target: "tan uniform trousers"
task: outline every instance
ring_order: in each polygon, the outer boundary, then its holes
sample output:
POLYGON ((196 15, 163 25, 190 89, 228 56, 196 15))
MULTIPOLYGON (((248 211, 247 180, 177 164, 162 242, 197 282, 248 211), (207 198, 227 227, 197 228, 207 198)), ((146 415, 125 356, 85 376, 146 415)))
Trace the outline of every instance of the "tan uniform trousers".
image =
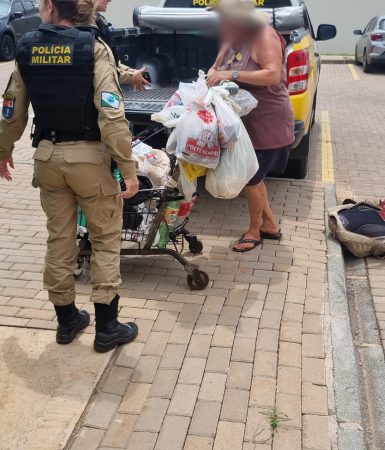
POLYGON ((53 304, 61 306, 74 302, 76 294, 73 272, 75 267, 78 251, 76 243, 77 229, 77 206, 81 207, 86 217, 92 245, 91 270, 91 281, 92 287, 91 302, 110 304, 121 284, 120 267, 120 257, 122 218, 122 201, 119 195, 120 189, 110 170, 111 157, 104 150, 103 144, 98 142, 75 142, 54 144, 45 140, 40 142, 34 156, 34 185, 40 188, 41 203, 47 217, 48 238, 44 274, 44 286, 49 292, 49 299, 53 304))

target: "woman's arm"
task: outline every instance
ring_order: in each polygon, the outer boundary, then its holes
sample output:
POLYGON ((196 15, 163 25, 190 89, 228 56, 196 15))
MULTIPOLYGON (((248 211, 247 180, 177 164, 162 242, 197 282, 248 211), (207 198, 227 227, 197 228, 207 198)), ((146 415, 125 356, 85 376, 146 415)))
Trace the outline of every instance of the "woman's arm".
MULTIPOLYGON (((271 27, 267 27, 261 34, 253 47, 252 54, 253 59, 261 68, 260 70, 252 71, 240 71, 238 81, 245 84, 260 86, 275 86, 279 84, 282 76, 282 66, 283 62, 282 47, 281 41, 275 31, 271 27)), ((209 85, 214 85, 224 80, 232 80, 233 71, 224 71, 215 73, 215 82, 214 80, 214 75, 211 80, 208 80, 209 85), (213 81, 215 84, 209 82, 213 81)))

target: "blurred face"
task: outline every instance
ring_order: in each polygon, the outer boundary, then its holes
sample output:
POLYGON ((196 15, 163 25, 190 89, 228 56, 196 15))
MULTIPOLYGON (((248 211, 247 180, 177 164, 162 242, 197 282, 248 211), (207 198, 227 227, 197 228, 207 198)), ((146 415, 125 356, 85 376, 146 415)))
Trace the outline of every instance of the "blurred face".
POLYGON ((109 2, 110 4, 112 0, 96 0, 95 3, 96 11, 99 12, 106 12, 108 8, 109 2))
POLYGON ((238 21, 233 20, 230 18, 223 15, 220 18, 220 34, 222 41, 227 43, 231 45, 235 45, 243 42, 250 38, 250 36, 254 33, 255 29, 251 29, 250 27, 246 26, 238 21))

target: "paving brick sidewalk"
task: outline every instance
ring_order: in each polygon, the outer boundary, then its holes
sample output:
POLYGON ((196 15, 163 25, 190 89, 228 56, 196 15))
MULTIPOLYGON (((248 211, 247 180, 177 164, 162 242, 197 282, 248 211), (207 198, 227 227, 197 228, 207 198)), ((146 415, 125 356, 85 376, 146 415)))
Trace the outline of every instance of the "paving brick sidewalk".
POLYGON ((269 182, 269 186, 275 211, 282 217, 282 226, 285 236, 281 243, 267 242, 257 251, 242 256, 229 250, 230 243, 244 231, 247 221, 246 201, 220 202, 203 197, 193 217, 194 230, 204 239, 205 253, 197 260, 210 275, 211 287, 204 292, 192 293, 186 290, 184 273, 170 260, 129 261, 135 267, 124 277, 125 289, 133 288, 124 294, 122 316, 135 318, 142 330, 136 342, 121 349, 100 392, 93 400, 71 449, 115 448, 144 449, 277 449, 330 449, 328 395, 326 386, 324 305, 326 289, 325 279, 324 190, 310 183, 269 182), (275 405, 283 420, 273 438, 268 415, 275 405))
MULTIPOLYGON (((152 259, 148 258, 124 259, 122 263, 123 276, 121 317, 136 320, 141 331, 136 342, 120 349, 110 365, 110 371, 90 405, 70 448, 84 450, 97 448, 164 449, 234 449, 256 450, 325 449, 330 448, 329 423, 333 421, 326 384, 325 356, 328 351, 324 318, 326 286, 325 271, 324 197, 322 185, 305 182, 270 181, 269 188, 275 211, 280 217, 285 238, 280 243, 266 242, 256 251, 243 255, 233 253, 229 246, 245 229, 248 220, 245 199, 222 202, 203 196, 192 219, 192 227, 204 241, 204 254, 195 258, 211 278, 210 287, 202 292, 188 292, 184 272, 178 264, 166 258, 152 259), (268 418, 275 405, 282 420, 273 437, 268 418)), ((0 182, 0 240, 0 325, 52 329, 56 327, 53 310, 42 287, 42 268, 46 237, 45 220, 39 204, 38 193, 30 184, 32 174, 31 153, 25 137, 15 154, 17 170, 12 184, 0 182)), ((87 277, 83 276, 78 283, 78 303, 92 312, 87 295, 90 290, 87 277)))
MULTIPOLYGON (((318 111, 328 111, 330 116, 335 172, 335 183, 338 197, 341 202, 346 198, 377 200, 385 198, 385 164, 384 153, 385 131, 385 103, 379 100, 385 97, 385 71, 380 69, 371 74, 364 74, 361 67, 356 68, 360 80, 354 80, 348 65, 323 65, 318 95, 318 111)), ((372 258, 367 258, 367 264, 370 284, 375 306, 379 328, 382 335, 383 345, 385 349, 385 261, 372 258)), ((321 151, 311 153, 309 178, 313 180, 321 180, 321 151)), ((320 148, 320 141, 319 124, 317 124, 313 139, 313 148, 320 148)))

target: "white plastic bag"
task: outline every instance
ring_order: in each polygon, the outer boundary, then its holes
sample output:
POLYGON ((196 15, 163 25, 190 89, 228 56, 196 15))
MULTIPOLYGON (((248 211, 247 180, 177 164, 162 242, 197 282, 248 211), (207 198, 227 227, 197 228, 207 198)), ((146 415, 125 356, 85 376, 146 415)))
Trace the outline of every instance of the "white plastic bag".
POLYGON ((200 165, 209 168, 215 168, 219 162, 220 152, 220 148, 218 134, 218 122, 213 107, 207 102, 208 91, 203 72, 200 72, 197 82, 191 83, 180 83, 178 92, 182 101, 186 108, 185 114, 181 117, 176 126, 175 131, 175 137, 177 140, 176 153, 177 157, 190 163, 200 165))
POLYGON ((175 154, 177 146, 177 136, 176 129, 174 129, 171 133, 167 141, 166 146, 166 151, 171 154, 175 154))
POLYGON ((227 199, 231 199, 237 197, 246 185, 256 173, 259 167, 258 161, 251 140, 242 122, 241 127, 243 131, 238 142, 222 150, 221 157, 218 165, 215 170, 209 170, 206 177, 206 190, 216 198, 227 199))
POLYGON ((157 113, 152 114, 151 119, 152 121, 161 123, 168 128, 174 128, 178 122, 185 112, 186 108, 181 105, 176 105, 172 106, 167 106, 161 111, 157 113))
POLYGON ((220 156, 220 149, 218 131, 218 123, 212 106, 206 106, 192 105, 188 112, 182 118, 178 123, 175 131, 177 139, 177 144, 176 153, 177 157, 191 163, 214 169, 218 164, 220 156))
POLYGON ((191 181, 189 179, 184 169, 183 164, 179 164, 180 169, 180 173, 177 186, 180 193, 181 192, 182 193, 186 202, 190 202, 192 200, 197 189, 197 180, 191 181))
POLYGON ((239 116, 243 117, 249 114, 253 109, 257 108, 258 104, 258 100, 249 92, 243 89, 239 89, 238 93, 234 96, 232 96, 232 100, 240 107, 239 116))
POLYGON ((241 135, 241 121, 238 115, 237 115, 229 104, 220 94, 214 92, 213 99, 217 119, 218 123, 219 133, 219 141, 221 146, 225 146, 229 144, 234 143, 238 141, 241 135))

